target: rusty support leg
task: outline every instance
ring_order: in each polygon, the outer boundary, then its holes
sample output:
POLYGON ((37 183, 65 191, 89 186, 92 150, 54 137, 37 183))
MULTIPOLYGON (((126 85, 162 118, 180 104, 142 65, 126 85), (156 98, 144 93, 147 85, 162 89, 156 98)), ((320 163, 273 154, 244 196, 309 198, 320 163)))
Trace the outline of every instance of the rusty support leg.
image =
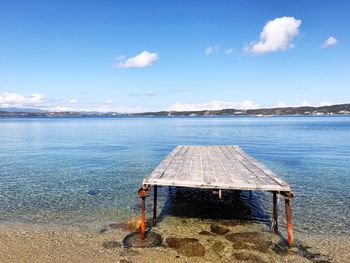
POLYGON ((140 198, 142 199, 142 209, 141 224, 141 230, 140 228, 141 235, 141 239, 144 240, 145 238, 145 197, 140 198))
POLYGON ((273 192, 273 212, 272 225, 273 229, 277 234, 278 230, 278 194, 277 192, 273 192))
POLYGON ((145 238, 145 200, 148 195, 149 186, 145 185, 138 190, 138 195, 142 200, 142 205, 141 203, 142 210, 141 221, 141 225, 140 229, 141 239, 144 240, 145 238))
POLYGON ((293 237, 292 222, 292 218, 291 207, 290 200, 292 196, 292 195, 289 191, 287 194, 286 192, 285 201, 286 219, 287 228, 288 236, 288 243, 290 246, 293 242, 293 237))
POLYGON ((153 207, 153 226, 156 226, 156 224, 157 218, 156 220, 157 214, 157 185, 154 185, 154 192, 153 207))

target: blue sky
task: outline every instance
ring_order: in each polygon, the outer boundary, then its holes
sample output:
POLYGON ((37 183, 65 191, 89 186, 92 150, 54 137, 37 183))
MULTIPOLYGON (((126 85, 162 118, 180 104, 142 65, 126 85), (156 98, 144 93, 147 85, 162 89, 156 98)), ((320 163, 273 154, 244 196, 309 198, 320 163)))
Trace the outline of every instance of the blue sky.
POLYGON ((180 110, 266 107, 294 105, 350 103, 350 1, 316 1, 312 0, 274 1, 244 0, 236 1, 32 1, 0 0, 0 107, 30 107, 54 110, 90 110, 131 112, 154 110, 180 110))

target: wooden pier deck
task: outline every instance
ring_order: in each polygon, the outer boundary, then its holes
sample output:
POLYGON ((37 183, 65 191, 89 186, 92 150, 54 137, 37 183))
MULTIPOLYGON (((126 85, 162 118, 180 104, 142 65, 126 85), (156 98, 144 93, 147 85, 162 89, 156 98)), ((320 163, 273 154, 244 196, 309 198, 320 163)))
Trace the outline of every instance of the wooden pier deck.
POLYGON ((159 165, 149 176, 143 180, 143 185, 162 185, 214 189, 258 190, 269 191, 291 191, 289 185, 281 179, 260 162, 247 155, 239 146, 177 146, 159 165))
MULTIPOLYGON (((142 218, 144 222, 145 214, 145 199, 148 195, 148 191, 151 185, 154 189, 154 199, 153 224, 156 225, 157 186, 171 186, 210 189, 218 193, 221 198, 221 190, 229 189, 234 190, 245 190, 268 191, 273 193, 273 210, 272 217, 273 229, 277 232, 278 200, 279 194, 285 197, 285 204, 288 235, 288 242, 293 244, 292 221, 290 200, 293 196, 290 186, 264 165, 247 154, 238 146, 177 146, 168 155, 143 182, 143 186, 138 193, 142 200, 142 218)), ((141 236, 144 236, 144 223, 141 229, 141 236)))

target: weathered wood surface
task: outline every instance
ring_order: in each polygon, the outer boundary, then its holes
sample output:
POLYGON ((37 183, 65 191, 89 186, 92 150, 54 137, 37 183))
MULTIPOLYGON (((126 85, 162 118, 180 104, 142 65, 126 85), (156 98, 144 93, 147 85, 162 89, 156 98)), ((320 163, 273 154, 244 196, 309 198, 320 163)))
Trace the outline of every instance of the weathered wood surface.
POLYGON ((143 182, 144 185, 163 185, 215 189, 261 190, 266 191, 291 191, 289 185, 281 179, 260 162, 249 156, 238 146, 177 146, 158 166, 143 182))

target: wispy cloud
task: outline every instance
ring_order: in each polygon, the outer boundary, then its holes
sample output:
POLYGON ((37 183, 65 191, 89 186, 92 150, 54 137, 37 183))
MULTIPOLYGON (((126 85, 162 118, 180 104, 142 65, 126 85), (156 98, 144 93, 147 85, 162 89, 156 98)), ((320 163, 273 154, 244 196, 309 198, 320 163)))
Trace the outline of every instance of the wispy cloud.
POLYGON ((88 111, 106 112, 110 112, 127 113, 134 113, 143 112, 154 111, 154 109, 147 108, 142 106, 134 105, 123 105, 113 103, 109 104, 104 104, 93 108, 88 111))
POLYGON ((154 91, 149 91, 151 92, 139 93, 130 93, 130 96, 136 97, 140 97, 144 96, 149 97, 153 97, 157 95, 158 93, 154 91))
POLYGON ((74 98, 75 99, 71 99, 70 102, 71 103, 73 104, 77 102, 78 100, 74 98))
POLYGON ((282 17, 272 20, 268 21, 260 34, 260 38, 258 42, 252 42, 247 46, 243 49, 248 52, 259 55, 278 51, 282 51, 287 49, 293 47, 293 41, 295 37, 299 35, 302 21, 294 18, 295 17, 282 17))
POLYGON ((205 103, 196 103, 192 104, 180 103, 181 102, 176 103, 169 107, 169 110, 174 111, 189 111, 210 110, 217 110, 233 108, 238 109, 247 109, 258 108, 259 104, 253 102, 253 101, 249 100, 245 100, 237 102, 230 102, 217 100, 213 100, 213 101, 205 103))
POLYGON ((7 92, 3 92, 0 96, 0 107, 35 107, 43 105, 45 98, 45 96, 41 94, 35 93, 32 94, 28 96, 22 95, 15 93, 7 92))
POLYGON ((327 40, 322 43, 321 48, 327 48, 335 45, 339 42, 338 41, 335 37, 331 36, 327 39, 327 40))
POLYGON ((273 106, 279 108, 294 107, 299 107, 303 106, 304 107, 309 106, 313 106, 307 101, 303 101, 302 103, 298 104, 291 104, 283 102, 279 102, 276 106, 273 106))
POLYGON ((218 54, 221 53, 226 55, 230 55, 233 54, 234 50, 234 48, 224 48, 220 45, 212 45, 214 46, 210 46, 206 47, 205 52, 206 55, 218 54))
POLYGON ((336 103, 332 103, 328 101, 324 101, 320 102, 319 106, 326 106, 333 105, 336 103))
POLYGON ((205 52, 206 55, 210 55, 216 53, 218 53, 220 49, 220 45, 214 45, 212 46, 206 47, 205 52))
POLYGON ((126 57, 118 56, 118 60, 122 60, 118 63, 113 65, 115 67, 127 69, 125 68, 142 68, 152 66, 159 58, 157 53, 153 52, 149 52, 145 50, 144 51, 137 55, 126 59, 124 58, 126 57))
POLYGON ((224 53, 227 55, 231 55, 234 51, 234 49, 232 48, 228 48, 224 50, 224 53))
POLYGON ((181 93, 190 91, 193 89, 187 88, 178 88, 180 89, 175 89, 169 91, 172 93, 181 93))

